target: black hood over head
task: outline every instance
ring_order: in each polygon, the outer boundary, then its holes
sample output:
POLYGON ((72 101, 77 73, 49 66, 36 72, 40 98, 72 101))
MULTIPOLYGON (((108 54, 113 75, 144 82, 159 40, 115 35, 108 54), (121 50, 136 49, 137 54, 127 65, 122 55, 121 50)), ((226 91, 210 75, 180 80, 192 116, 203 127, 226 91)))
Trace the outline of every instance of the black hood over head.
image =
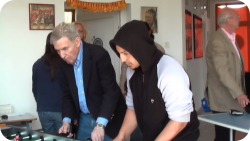
POLYGON ((155 45, 153 40, 149 35, 148 30, 144 22, 135 20, 134 20, 127 23, 120 28, 116 34, 114 38, 115 39, 110 40, 109 44, 116 54, 117 54, 119 58, 120 56, 116 49, 116 45, 120 46, 121 47, 127 51, 137 60, 144 71, 146 71, 157 64, 161 57, 162 57, 163 53, 158 50, 155 45))

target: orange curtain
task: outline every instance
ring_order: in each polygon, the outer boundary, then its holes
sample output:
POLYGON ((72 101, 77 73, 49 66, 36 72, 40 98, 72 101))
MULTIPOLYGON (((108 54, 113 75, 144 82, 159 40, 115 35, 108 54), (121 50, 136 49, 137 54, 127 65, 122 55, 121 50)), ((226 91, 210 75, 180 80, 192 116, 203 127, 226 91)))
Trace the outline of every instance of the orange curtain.
POLYGON ((119 10, 126 9, 126 4, 125 0, 115 1, 117 2, 103 3, 97 3, 87 2, 79 0, 66 0, 66 4, 67 6, 72 8, 73 9, 78 8, 76 9, 85 11, 88 10, 90 12, 95 12, 93 13, 100 12, 108 12, 108 11, 110 12, 119 10))

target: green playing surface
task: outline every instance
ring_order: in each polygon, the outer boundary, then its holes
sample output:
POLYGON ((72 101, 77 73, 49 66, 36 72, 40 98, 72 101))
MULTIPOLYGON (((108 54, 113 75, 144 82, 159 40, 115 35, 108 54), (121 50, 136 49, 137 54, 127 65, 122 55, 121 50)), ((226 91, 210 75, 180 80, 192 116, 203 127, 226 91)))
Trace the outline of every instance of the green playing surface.
MULTIPOLYGON (((36 141, 40 139, 41 138, 32 138, 32 140, 27 139, 23 139, 20 141, 35 141, 36 139, 36 141)), ((14 141, 14 138, 9 139, 12 141, 14 141)))

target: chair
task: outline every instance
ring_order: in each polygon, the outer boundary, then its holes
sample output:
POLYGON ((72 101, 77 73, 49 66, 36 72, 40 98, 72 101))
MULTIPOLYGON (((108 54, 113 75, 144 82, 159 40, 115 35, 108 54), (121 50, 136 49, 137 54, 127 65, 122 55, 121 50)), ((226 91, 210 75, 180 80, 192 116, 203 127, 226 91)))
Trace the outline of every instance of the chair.
POLYGON ((0 116, 6 114, 14 113, 13 112, 13 106, 11 104, 8 104, 4 105, 0 105, 0 116))

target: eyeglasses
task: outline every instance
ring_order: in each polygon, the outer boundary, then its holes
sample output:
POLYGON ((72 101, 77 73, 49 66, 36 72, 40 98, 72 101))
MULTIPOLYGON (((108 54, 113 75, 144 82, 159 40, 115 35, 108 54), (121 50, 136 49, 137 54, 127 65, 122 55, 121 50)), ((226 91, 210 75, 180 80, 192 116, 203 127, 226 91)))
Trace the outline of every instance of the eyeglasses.
MULTIPOLYGON (((237 19, 240 19, 240 16, 236 16, 237 19)), ((229 18, 234 18, 234 16, 233 16, 229 18)))

